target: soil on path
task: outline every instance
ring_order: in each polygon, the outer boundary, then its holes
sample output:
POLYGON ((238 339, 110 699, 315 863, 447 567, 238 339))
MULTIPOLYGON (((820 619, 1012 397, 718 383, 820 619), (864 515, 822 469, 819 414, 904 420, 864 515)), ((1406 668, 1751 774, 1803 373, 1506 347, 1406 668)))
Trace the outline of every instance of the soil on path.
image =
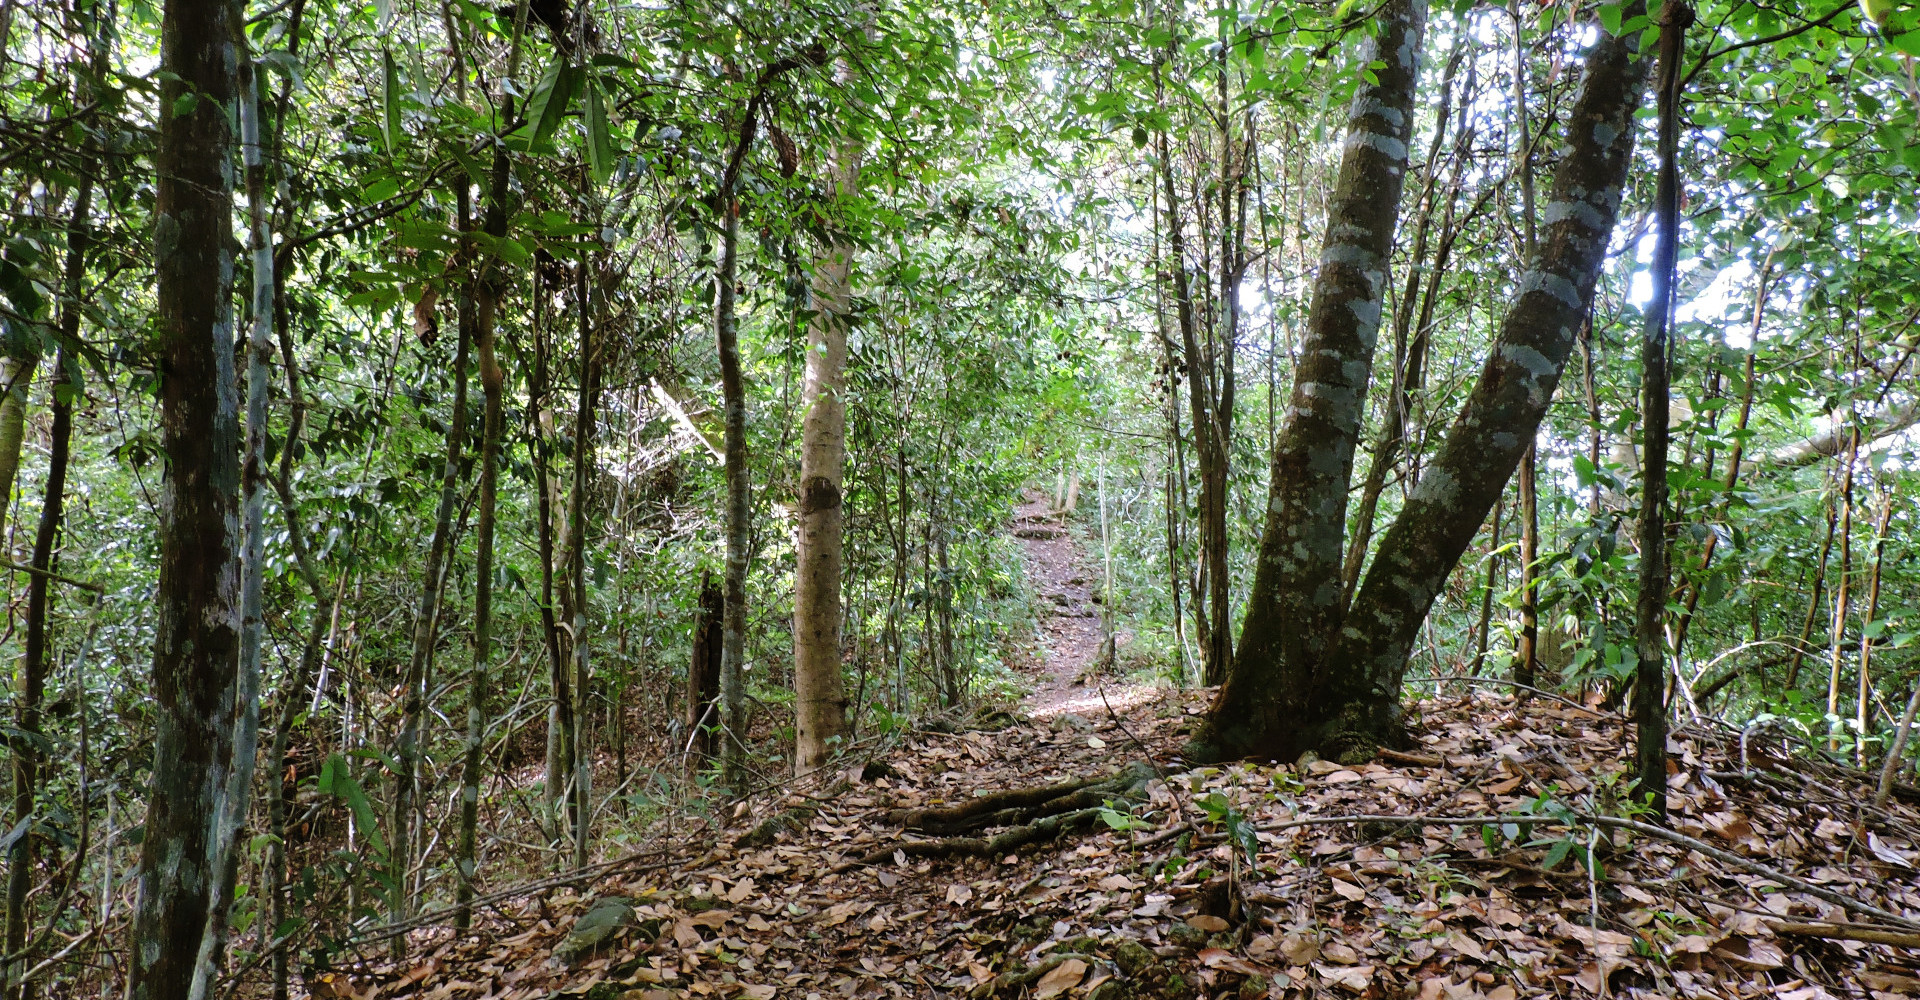
MULTIPOLYGON (((1152 699, 1155 691, 1151 686, 1122 683, 1110 675, 1111 667, 1104 652, 1101 606, 1096 598, 1100 571, 1083 554, 1064 521, 1044 494, 1029 493, 1017 508, 1012 533, 1022 546, 1026 574, 1037 601, 1037 645, 1025 669, 1033 686, 1022 707, 1031 718, 1048 719, 1071 714, 1091 719, 1107 716, 1109 706, 1118 712, 1152 699)), ((1122 646, 1129 637, 1121 633, 1115 641, 1122 646)))

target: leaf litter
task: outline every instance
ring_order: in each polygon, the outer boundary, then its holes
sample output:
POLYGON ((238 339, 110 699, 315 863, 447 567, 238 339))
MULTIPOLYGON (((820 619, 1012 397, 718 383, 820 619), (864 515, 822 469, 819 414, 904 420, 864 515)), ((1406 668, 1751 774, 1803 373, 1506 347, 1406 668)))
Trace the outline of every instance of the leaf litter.
MULTIPOLYGON (((474 932, 415 931, 410 961, 368 961, 309 981, 314 996, 435 1000, 969 998, 1488 1000, 1542 997, 1888 998, 1920 995, 1920 790, 1905 787, 1884 810, 1870 806, 1873 778, 1776 729, 1733 730, 1707 719, 1678 727, 1669 739, 1670 832, 1664 838, 1599 822, 1628 815, 1630 730, 1619 715, 1565 701, 1477 692, 1410 705, 1410 748, 1356 764, 1316 760, 1190 768, 1177 755, 1209 693, 1160 691, 1111 699, 1077 662, 1054 663, 1035 715, 983 714, 1004 729, 901 733, 845 768, 750 802, 724 830, 675 833, 581 887, 532 890, 477 913, 474 932), (899 824, 916 810, 950 811, 981 795, 1108 777, 1138 759, 1155 769, 1141 796, 1093 810, 1099 821, 1063 828, 1003 856, 946 859, 908 856, 930 839, 899 824), (624 919, 584 950, 576 926, 597 907, 624 919), (1898 922, 1859 920, 1860 912, 1890 913, 1898 922)), ((1048 559, 1061 559, 1055 533, 1034 532, 1048 559)), ((1081 593, 1060 616, 1079 629, 1081 593)))

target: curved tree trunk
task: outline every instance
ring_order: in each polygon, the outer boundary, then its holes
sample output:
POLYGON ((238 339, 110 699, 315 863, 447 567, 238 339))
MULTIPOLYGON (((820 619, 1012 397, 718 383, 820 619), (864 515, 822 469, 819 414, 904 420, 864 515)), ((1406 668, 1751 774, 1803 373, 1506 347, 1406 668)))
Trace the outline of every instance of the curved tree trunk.
POLYGON ((1267 515, 1239 649, 1199 739, 1207 755, 1237 756, 1258 750, 1312 700, 1315 678, 1338 632, 1342 600, 1341 573, 1348 491, 1386 287, 1388 262, 1405 178, 1426 13, 1425 0, 1391 0, 1376 14, 1375 33, 1360 59, 1383 62, 1374 82, 1361 88, 1350 107, 1346 140, 1292 394, 1272 457, 1267 515))
POLYGON ((156 715, 154 766, 138 872, 138 899, 131 932, 129 1000, 174 1000, 187 995, 208 910, 214 821, 232 747, 230 717, 240 642, 239 420, 233 361, 232 117, 237 91, 237 6, 225 0, 168 0, 162 20, 159 141, 156 159, 155 238, 157 329, 153 350, 160 377, 161 445, 169 460, 160 507, 160 560, 152 686, 156 715))

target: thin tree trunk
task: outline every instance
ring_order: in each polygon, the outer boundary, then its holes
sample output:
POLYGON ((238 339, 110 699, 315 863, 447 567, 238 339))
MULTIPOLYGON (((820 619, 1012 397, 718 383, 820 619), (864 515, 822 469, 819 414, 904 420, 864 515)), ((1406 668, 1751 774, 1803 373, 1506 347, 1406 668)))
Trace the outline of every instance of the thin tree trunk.
MULTIPOLYGON (((816 261, 812 283, 813 315, 809 322, 802 399, 803 419, 799 502, 795 537, 794 614, 795 771, 802 774, 826 764, 835 744, 849 732, 841 655, 841 581, 844 552, 842 493, 846 455, 845 369, 847 358, 847 329, 851 314, 851 264, 855 246, 837 231, 830 237, 816 261)), ((838 149, 831 169, 838 199, 856 198, 862 146, 849 141, 838 149)), ((843 63, 841 77, 850 77, 843 63)))
POLYGON ((1438 453, 1382 541, 1346 617, 1339 650, 1328 661, 1337 665, 1310 717, 1274 720, 1249 751, 1313 746, 1341 732, 1389 741, 1401 738, 1400 688, 1407 658, 1432 603, 1504 489, 1548 407, 1602 267, 1631 157, 1634 116, 1641 102, 1649 61, 1640 52, 1637 32, 1614 38, 1602 32, 1588 55, 1579 97, 1569 115, 1565 145, 1543 214, 1546 221, 1535 258, 1524 275, 1484 367, 1438 453))
POLYGON ((745 787, 746 711, 743 671, 746 619, 746 585, 750 539, 749 475, 746 444, 746 404, 737 337, 735 308, 738 232, 738 205, 730 189, 722 196, 720 255, 716 275, 715 320, 724 402, 724 444, 726 484, 725 525, 726 551, 720 680, 723 773, 727 786, 737 791, 745 787))
MULTIPOLYGON (((62 523, 74 399, 78 387, 71 379, 69 346, 78 343, 85 269, 90 242, 94 163, 89 162, 81 177, 68 226, 59 317, 60 346, 51 388, 52 421, 48 470, 30 564, 35 571, 28 579, 27 635, 15 693, 15 727, 28 737, 10 739, 13 758, 14 824, 24 823, 36 810, 40 749, 28 740, 40 733, 40 715, 47 669, 49 590, 62 523)), ((29 918, 26 908, 33 870, 35 837, 29 834, 18 837, 9 849, 5 934, 5 954, 18 956, 13 967, 6 970, 5 981, 12 985, 24 971, 28 956, 21 953, 26 941, 29 918)), ((0 439, 11 433, 11 458, 16 469, 28 385, 11 386, 4 406, 16 407, 11 414, 0 408, 0 425, 12 419, 15 428, 0 427, 0 439)), ((15 366, 17 377, 27 378, 37 366, 28 358, 15 366)), ((17 994, 24 1000, 32 998, 32 984, 21 984, 17 994)), ((8 468, 4 488, 10 498, 15 468, 8 468)), ((0 506, 0 532, 4 532, 4 506, 0 506)))
POLYGON ((1674 298, 1680 192, 1677 163, 1685 29, 1692 23, 1693 11, 1686 3, 1667 0, 1658 17, 1661 25, 1658 80, 1659 160, 1655 197, 1656 239, 1651 270, 1652 295, 1646 309, 1642 351, 1642 496, 1638 531, 1640 552, 1635 630, 1637 662, 1633 714, 1636 731, 1636 796, 1647 800, 1654 823, 1666 820, 1667 728, 1665 689, 1669 651, 1665 626, 1669 579, 1666 527, 1671 348, 1670 327, 1674 298))
MULTIPOLYGON (((1186 242, 1167 134, 1164 129, 1157 134, 1158 163, 1170 260, 1165 265, 1171 273, 1191 412, 1191 429, 1199 479, 1199 564, 1202 583, 1195 600, 1196 629, 1202 652, 1201 679, 1204 685, 1218 684, 1226 674, 1231 653, 1231 636, 1222 635, 1230 584, 1222 568, 1227 565, 1224 530, 1225 491, 1228 474, 1227 455, 1220 451, 1218 394, 1214 386, 1214 364, 1202 347, 1198 327, 1198 313, 1189 276, 1186 242)), ((1162 85, 1159 64, 1155 65, 1156 96, 1160 99, 1162 85)))
POLYGON ((1374 16, 1374 31, 1362 59, 1383 64, 1353 98, 1339 175, 1329 208, 1327 230, 1288 410, 1271 461, 1267 514, 1238 652, 1197 741, 1202 756, 1239 756, 1264 749, 1269 737, 1312 699, 1317 675, 1339 631, 1343 600, 1340 585, 1348 492, 1377 335, 1407 161, 1427 7, 1425 0, 1389 0, 1374 16))
MULTIPOLYGON (((475 310, 470 296, 461 295, 453 373, 454 392, 450 410, 436 515, 425 561, 408 665, 403 680, 403 704, 396 749, 389 868, 394 878, 390 911, 393 921, 405 920, 412 912, 412 888, 406 876, 413 863, 411 824, 415 808, 416 776, 422 727, 427 711, 428 677, 437 639, 442 584, 454 530, 453 517, 458 500, 458 477, 465 438, 469 356, 475 328, 475 310)), ((459 228, 464 231, 470 226, 469 186, 463 180, 458 186, 459 228)), ((405 954, 405 935, 392 938, 392 953, 397 957, 405 954)))
POLYGON ((1783 691, 1794 691, 1804 660, 1804 656, 1818 612, 1818 605, 1824 589, 1826 571, 1829 564, 1833 542, 1836 538, 1837 510, 1829 503, 1827 509, 1825 538, 1815 568, 1809 601, 1803 624, 1793 649, 1788 671, 1783 684, 1783 691))
MULTIPOLYGON (((1518 469, 1518 492, 1520 511, 1520 545, 1519 558, 1521 574, 1520 641, 1513 675, 1519 683, 1531 686, 1537 684, 1539 523, 1538 517, 1537 434, 1528 443, 1518 469)), ((1517 171, 1522 200, 1522 259, 1531 259, 1536 250, 1535 180, 1531 157, 1532 147, 1527 99, 1527 52, 1524 36, 1524 23, 1518 0, 1509 0, 1509 10, 1514 22, 1514 70, 1513 89, 1517 171)))
MULTIPOLYGON (((1878 614, 1882 585, 1882 571, 1886 537, 1892 514, 1893 488, 1890 483, 1885 489, 1875 530, 1873 561, 1869 571, 1867 603, 1862 621, 1862 634, 1859 647, 1858 689, 1855 721, 1862 738, 1868 733, 1869 710, 1872 691, 1870 667, 1875 638, 1870 629, 1878 614)), ((1858 744, 1857 757, 1861 766, 1865 767, 1865 743, 1858 744)))
POLYGON ((554 486, 550 462, 552 436, 547 405, 551 346, 545 337, 543 304, 549 288, 536 267, 533 323, 534 361, 530 379, 528 411, 537 499, 537 543, 541 577, 540 613, 543 639, 549 667, 550 700, 548 711, 543 823, 552 824, 551 835, 557 839, 560 822, 559 803, 567 782, 566 762, 572 759, 573 709, 568 664, 561 647, 561 630, 556 613, 555 592, 554 486))
POLYGON ((258 68, 248 52, 241 53, 239 119, 249 211, 252 282, 250 329, 247 344, 247 404, 242 474, 243 532, 241 595, 242 624, 238 685, 232 709, 233 755, 214 838, 213 884, 206 928, 199 946, 189 1000, 208 1000, 225 957, 231 907, 239 860, 234 849, 250 808, 258 745, 261 662, 264 627, 263 603, 270 385, 270 360, 274 349, 272 330, 275 306, 274 258, 261 130, 258 68))
MULTIPOLYGON (((467 731, 464 751, 459 829, 456 853, 457 885, 455 927, 462 932, 469 928, 478 870, 477 841, 478 807, 484 767, 484 743, 490 721, 492 680, 492 606, 499 461, 504 377, 496 351, 497 316, 505 277, 490 267, 465 292, 475 301, 475 347, 484 403, 481 442, 476 542, 472 669, 469 684, 467 731)), ((492 237, 503 237, 506 230, 505 194, 510 180, 511 162, 505 145, 496 146, 482 228, 492 237)), ((513 117, 512 97, 507 97, 502 120, 513 117)))
MULTIPOLYGON (((1834 590, 1827 695, 1827 715, 1837 716, 1844 657, 1844 633, 1850 609, 1851 579, 1851 528, 1854 510, 1855 469, 1859 438, 1857 431, 1852 437, 1842 472, 1841 497, 1838 534, 1841 552, 1837 583, 1834 590)), ((1838 747, 1830 741, 1830 750, 1838 747)))
POLYGON ((1496 590, 1504 500, 1504 496, 1496 501, 1494 509, 1485 582, 1476 631, 1476 652, 1467 672, 1471 675, 1479 676, 1488 651, 1493 599, 1496 590))
POLYGON ((592 801, 589 732, 591 684, 590 644, 587 627, 589 597, 586 580, 586 525, 593 465, 594 409, 598 363, 595 312, 599 298, 591 272, 597 269, 596 261, 582 260, 578 280, 580 304, 580 367, 574 430, 574 457, 568 528, 569 548, 567 561, 573 594, 571 648, 574 671, 573 781, 572 786, 574 867, 584 867, 587 862, 592 801))
POLYGON ((152 777, 138 872, 138 899, 131 929, 129 1000, 175 1000, 188 994, 208 912, 214 827, 233 742, 230 717, 240 645, 239 417, 233 369, 231 119, 237 95, 237 6, 225 0, 168 0, 162 17, 158 148, 155 160, 156 363, 166 377, 160 380, 161 446, 168 459, 159 526, 160 558, 152 687, 156 716, 152 777))

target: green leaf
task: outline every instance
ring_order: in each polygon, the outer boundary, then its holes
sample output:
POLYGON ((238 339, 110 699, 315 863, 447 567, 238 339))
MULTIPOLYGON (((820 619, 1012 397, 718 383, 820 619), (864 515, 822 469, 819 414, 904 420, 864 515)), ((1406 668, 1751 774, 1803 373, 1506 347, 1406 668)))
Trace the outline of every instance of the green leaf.
POLYGON ((386 848, 373 807, 363 788, 351 775, 347 761, 341 754, 333 753, 324 762, 319 781, 320 792, 343 799, 353 811, 358 825, 376 852, 384 855, 386 848))
POLYGON ((579 69, 568 64, 564 56, 556 56, 555 60, 546 70, 527 107, 527 120, 533 128, 529 147, 538 148, 547 145, 573 100, 574 94, 581 84, 583 75, 579 69))
POLYGON ((604 182, 612 172, 615 160, 602 96, 598 86, 589 81, 585 89, 585 98, 588 160, 596 181, 604 182))
POLYGON ((382 132, 388 154, 392 156, 397 155, 403 136, 401 127, 399 106, 400 88, 398 68, 390 50, 382 48, 383 88, 382 99, 383 121, 382 132))

